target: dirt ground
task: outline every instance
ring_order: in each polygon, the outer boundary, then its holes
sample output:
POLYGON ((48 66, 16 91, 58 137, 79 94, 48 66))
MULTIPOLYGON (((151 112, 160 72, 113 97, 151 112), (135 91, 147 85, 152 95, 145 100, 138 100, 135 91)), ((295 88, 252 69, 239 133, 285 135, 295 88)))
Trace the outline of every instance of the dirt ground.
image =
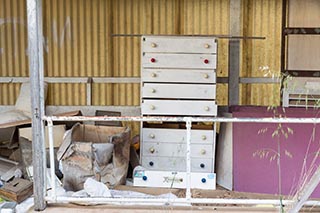
MULTIPOLYGON (((193 212, 248 212, 252 213, 259 212, 280 212, 278 207, 271 205, 253 205, 249 206, 241 205, 226 205, 206 204, 208 205, 199 204, 188 206, 149 206, 145 205, 137 206, 139 205, 132 206, 102 205, 86 206, 74 204, 48 204, 48 205, 44 212, 56 212, 97 213, 101 211, 111 213, 119 212, 128 213, 132 213, 163 212, 175 212, 180 213, 188 211, 193 212)), ((192 190, 192 198, 223 198, 230 199, 228 198, 241 199, 276 199, 280 198, 276 195, 261 194, 229 191, 218 186, 217 190, 200 190, 196 189, 192 190)), ((120 186, 119 185, 118 190, 129 190, 153 195, 157 195, 171 192, 181 198, 185 197, 185 189, 173 189, 151 188, 120 186)), ((306 207, 299 212, 320 212, 320 207, 306 207)))

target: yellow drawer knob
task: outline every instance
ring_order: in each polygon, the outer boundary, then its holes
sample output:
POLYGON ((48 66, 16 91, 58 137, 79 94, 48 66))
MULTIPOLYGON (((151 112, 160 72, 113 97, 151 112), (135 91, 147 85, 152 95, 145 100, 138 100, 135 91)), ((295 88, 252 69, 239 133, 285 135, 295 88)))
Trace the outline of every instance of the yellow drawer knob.
POLYGON ((153 148, 151 148, 149 149, 150 153, 154 153, 155 151, 155 149, 153 148))
POLYGON ((203 75, 205 79, 208 79, 209 77, 209 75, 207 74, 205 74, 203 75))
POLYGON ((205 44, 204 46, 206 49, 210 48, 210 45, 209 44, 205 44))
POLYGON ((150 109, 153 110, 155 109, 155 106, 154 105, 150 105, 150 109))
POLYGON ((207 139, 206 135, 202 135, 202 140, 206 140, 207 139))
POLYGON ((203 155, 207 154, 206 153, 206 150, 202 149, 200 153, 203 155))
POLYGON ((152 77, 156 77, 158 75, 156 73, 152 73, 151 76, 152 77))
POLYGON ((210 109, 207 105, 204 109, 205 111, 209 111, 210 109))
POLYGON ((151 93, 155 93, 156 91, 153 87, 151 90, 151 93))
POLYGON ((155 48, 156 46, 157 48, 157 44, 155 43, 151 43, 151 47, 155 48))
POLYGON ((150 134, 149 137, 153 139, 155 138, 155 135, 154 134, 150 134))

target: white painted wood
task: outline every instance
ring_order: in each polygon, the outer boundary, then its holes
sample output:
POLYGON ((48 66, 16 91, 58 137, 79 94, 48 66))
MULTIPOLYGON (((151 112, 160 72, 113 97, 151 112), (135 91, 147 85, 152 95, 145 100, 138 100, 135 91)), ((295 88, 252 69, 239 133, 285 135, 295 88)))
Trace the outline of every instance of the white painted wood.
POLYGON ((181 37, 155 36, 157 37, 147 36, 148 37, 142 36, 142 52, 154 52, 161 53, 165 52, 165 53, 169 52, 176 53, 217 53, 217 44, 214 38, 210 37, 199 37, 195 38, 189 37, 181 37))
MULTIPOLYGON (((144 142, 142 149, 142 156, 156 156, 161 157, 159 156, 165 157, 163 156, 170 157, 185 157, 186 149, 186 144, 168 143, 164 144, 159 142, 158 143, 144 142)), ((191 157, 194 158, 212 158, 213 152, 213 148, 212 144, 192 144, 191 147, 191 157)))
POLYGON ((141 76, 141 80, 144 82, 166 82, 171 83, 169 82, 186 83, 198 83, 215 84, 216 82, 216 74, 215 70, 198 70, 194 69, 190 70, 186 69, 142 69, 141 76))
MULTIPOLYGON (((158 171, 149 171, 141 169, 136 169, 133 176, 134 178, 134 186, 149 187, 153 187, 176 188, 186 188, 186 172, 180 172, 158 171)), ((191 188, 205 189, 209 189, 213 190, 216 189, 216 177, 215 173, 191 173, 191 188)))
POLYGON ((216 55, 202 54, 179 54, 165 53, 167 54, 161 53, 145 53, 142 58, 142 67, 147 68, 175 68, 180 69, 178 68, 193 69, 216 69, 216 55), (154 59, 154 62, 151 61, 154 59), (208 60, 207 64, 206 60, 208 60))
POLYGON ((142 114, 147 115, 192 115, 196 116, 197 115, 216 116, 217 114, 217 106, 214 101, 194 101, 174 100, 143 100, 142 104, 141 105, 141 110, 142 114))
MULTIPOLYGON (((217 183, 221 186, 229 190, 233 190, 233 159, 232 128, 233 124, 231 123, 221 123, 220 126, 219 139, 217 145, 217 157, 216 155, 217 165, 216 169, 217 177, 217 183)), ((232 113, 226 113, 225 112, 224 117, 232 117, 232 113)))
MULTIPOLYGON (((153 128, 143 128, 141 133, 142 135, 143 141, 148 142, 153 142, 172 143, 186 143, 186 130, 184 129, 175 129, 153 128)), ((191 133, 191 143, 194 144, 212 144, 214 140, 215 131, 213 130, 192 130, 191 133)))
MULTIPOLYGON (((182 157, 158 157, 142 156, 142 166, 147 169, 150 170, 161 170, 164 168, 168 171, 176 171, 185 172, 186 170, 186 158, 182 157)), ((191 171, 194 172, 212 172, 213 170, 214 159, 210 158, 191 158, 191 171)))
POLYGON ((189 99, 212 99, 214 100, 216 96, 216 85, 210 85, 188 84, 162 84, 148 83, 144 83, 142 89, 142 98, 166 98, 189 99))

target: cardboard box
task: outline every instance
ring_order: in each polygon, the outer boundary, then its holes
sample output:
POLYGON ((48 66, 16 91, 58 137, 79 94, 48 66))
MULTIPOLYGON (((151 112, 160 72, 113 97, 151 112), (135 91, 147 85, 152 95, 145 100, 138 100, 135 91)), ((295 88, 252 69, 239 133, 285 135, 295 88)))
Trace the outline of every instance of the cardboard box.
POLYGON ((109 188, 113 188, 118 185, 125 183, 129 163, 130 143, 130 128, 123 127, 100 126, 76 124, 71 129, 66 132, 63 142, 58 150, 57 157, 62 162, 63 174, 64 174, 63 185, 66 190, 75 191, 83 189, 83 184, 87 178, 91 177, 108 185, 109 188))
MULTIPOLYGON (((66 129, 65 125, 54 125, 53 127, 53 131, 54 147, 56 148, 60 147, 61 144, 63 140, 63 137, 65 133, 66 129)), ((27 127, 29 128, 19 128, 19 136, 29 140, 30 141, 32 141, 32 127, 27 127)), ((45 132, 46 148, 49 148, 49 142, 48 127, 45 127, 45 132)))

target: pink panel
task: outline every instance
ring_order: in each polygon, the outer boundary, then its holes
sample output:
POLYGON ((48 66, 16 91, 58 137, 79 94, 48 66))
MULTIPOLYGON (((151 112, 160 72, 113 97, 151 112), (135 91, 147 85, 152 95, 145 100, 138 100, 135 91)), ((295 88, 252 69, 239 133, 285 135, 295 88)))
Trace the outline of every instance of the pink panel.
MULTIPOLYGON (((278 194, 278 172, 277 159, 272 160, 272 156, 276 155, 277 149, 277 137, 272 137, 273 132, 277 129, 278 124, 258 123, 233 123, 233 149, 234 190, 238 191, 262 193, 278 194), (263 149, 266 149, 267 156, 261 158, 254 154, 263 149), (264 132, 259 134, 263 129, 268 129, 264 132)), ((306 169, 310 169, 311 160, 316 159, 313 168, 320 163, 319 157, 314 154, 320 150, 320 124, 316 125, 312 124, 282 124, 283 129, 287 130, 287 126, 293 130, 293 134, 289 134, 287 139, 282 135, 280 138, 281 168, 282 194, 291 195, 295 192, 297 186, 302 176, 306 174, 303 169, 303 163, 306 156, 306 169)), ((234 107, 232 111, 234 117, 273 117, 274 113, 269 111, 264 107, 234 107)), ((296 108, 290 109, 286 107, 285 114, 280 107, 277 109, 282 115, 288 117, 319 117, 320 110, 296 108)), ((320 198, 320 186, 315 191, 312 196, 320 198)))

